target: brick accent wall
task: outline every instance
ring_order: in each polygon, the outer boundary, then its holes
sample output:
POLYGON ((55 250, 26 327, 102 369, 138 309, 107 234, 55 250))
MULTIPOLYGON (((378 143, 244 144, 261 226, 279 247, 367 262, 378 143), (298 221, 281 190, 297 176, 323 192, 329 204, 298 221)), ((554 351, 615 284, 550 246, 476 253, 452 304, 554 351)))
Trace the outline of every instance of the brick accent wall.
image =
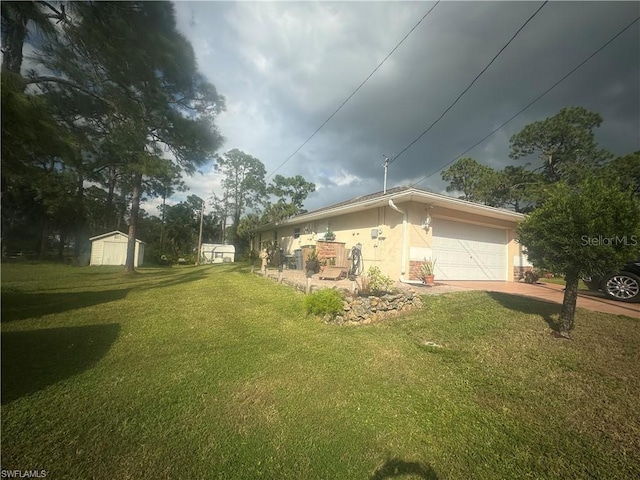
POLYGON ((421 280, 420 278, 420 274, 421 266, 423 262, 419 261, 412 260, 410 261, 409 272, 409 280, 421 280))

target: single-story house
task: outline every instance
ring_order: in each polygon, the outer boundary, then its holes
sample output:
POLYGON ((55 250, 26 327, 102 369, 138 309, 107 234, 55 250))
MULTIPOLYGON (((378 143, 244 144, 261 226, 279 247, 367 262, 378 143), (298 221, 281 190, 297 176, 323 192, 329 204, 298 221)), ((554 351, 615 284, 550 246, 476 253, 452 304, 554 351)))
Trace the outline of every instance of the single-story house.
MULTIPOLYGON (((96 236, 90 238, 91 244, 91 248, 90 265, 126 265, 128 235, 118 230, 96 236)), ((144 261, 144 249, 145 243, 138 239, 136 239, 135 249, 134 266, 138 267, 142 265, 144 261)))
POLYGON ((235 249, 234 245, 218 244, 211 244, 203 243, 201 246, 201 263, 223 263, 234 262, 235 258, 235 249))
POLYGON ((510 210, 483 205, 407 186, 403 186, 360 197, 259 227, 255 231, 253 249, 262 250, 266 241, 276 241, 286 257, 300 258, 300 252, 314 246, 318 252, 326 251, 328 243, 343 254, 341 243, 347 251, 359 243, 365 272, 371 266, 378 266, 382 273, 400 281, 414 281, 419 279, 420 266, 425 259, 435 259, 435 280, 471 280, 518 281, 526 269, 531 267, 516 240, 516 227, 525 216, 510 210), (330 243, 325 241, 326 232, 332 232, 335 237, 330 243))

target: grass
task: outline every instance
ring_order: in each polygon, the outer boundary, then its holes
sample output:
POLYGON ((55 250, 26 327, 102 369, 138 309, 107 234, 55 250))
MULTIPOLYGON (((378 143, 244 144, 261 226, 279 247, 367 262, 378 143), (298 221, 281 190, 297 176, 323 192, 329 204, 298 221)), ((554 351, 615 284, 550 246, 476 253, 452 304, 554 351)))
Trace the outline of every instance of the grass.
POLYGON ((640 476, 640 325, 636 319, 579 310, 571 342, 549 336, 549 327, 560 306, 505 294, 468 292, 426 298, 426 310, 390 321, 361 327, 337 327, 304 315, 303 295, 248 273, 242 265, 143 269, 130 276, 109 268, 6 264, 2 272, 2 469, 47 470, 49 478, 208 478, 383 479, 399 477, 424 479, 567 478, 636 478, 640 476))
MULTIPOLYGON (((565 286, 566 282, 563 277, 558 277, 546 278, 542 277, 538 280, 539 282, 555 284, 565 286)), ((584 284, 583 280, 580 279, 578 283, 578 290, 581 290, 585 291, 589 290, 587 286, 584 284)))

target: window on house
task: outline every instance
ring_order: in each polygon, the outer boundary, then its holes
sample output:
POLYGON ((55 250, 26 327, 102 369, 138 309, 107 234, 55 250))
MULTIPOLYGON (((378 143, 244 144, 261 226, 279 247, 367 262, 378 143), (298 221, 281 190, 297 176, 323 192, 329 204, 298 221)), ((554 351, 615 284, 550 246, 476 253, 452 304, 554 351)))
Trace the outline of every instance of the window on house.
POLYGON ((300 237, 300 230, 302 229, 298 228, 294 228, 294 239, 296 239, 300 237))
POLYGON ((277 231, 274 231, 273 236, 273 240, 276 241, 277 241, 278 238, 277 231))

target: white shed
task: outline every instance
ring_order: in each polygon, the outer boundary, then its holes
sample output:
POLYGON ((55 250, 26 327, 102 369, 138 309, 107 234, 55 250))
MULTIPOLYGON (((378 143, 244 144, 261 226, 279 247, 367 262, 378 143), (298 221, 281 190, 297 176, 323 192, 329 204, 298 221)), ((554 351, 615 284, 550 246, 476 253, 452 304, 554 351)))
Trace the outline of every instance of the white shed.
MULTIPOLYGON (((91 244, 91 250, 90 265, 126 265, 128 235, 118 231, 111 232, 96 236, 90 238, 91 244)), ((134 264, 137 268, 144 262, 144 243, 140 240, 136 239, 134 264)))
POLYGON ((205 264, 209 263, 229 263, 234 262, 235 256, 235 248, 233 245, 215 244, 209 244, 203 243, 201 247, 201 263, 205 264))

